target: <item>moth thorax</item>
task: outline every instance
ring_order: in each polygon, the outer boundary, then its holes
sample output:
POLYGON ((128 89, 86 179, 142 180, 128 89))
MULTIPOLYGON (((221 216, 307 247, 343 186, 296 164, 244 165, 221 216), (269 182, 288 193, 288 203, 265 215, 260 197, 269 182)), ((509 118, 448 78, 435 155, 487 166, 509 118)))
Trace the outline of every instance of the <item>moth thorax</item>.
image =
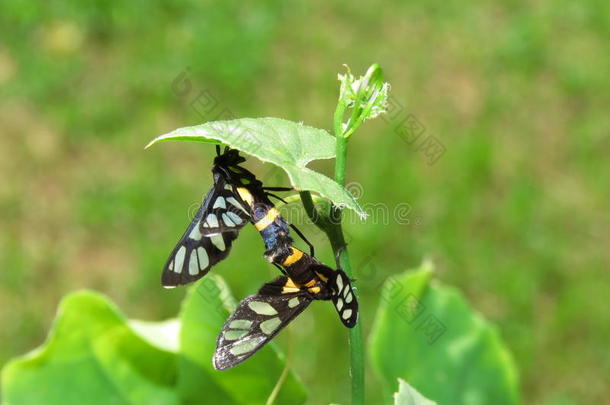
POLYGON ((271 263, 273 263, 275 258, 278 255, 273 251, 266 251, 264 254, 265 259, 271 263))
POLYGON ((279 248, 275 248, 273 249, 268 250, 264 253, 264 257, 271 263, 281 263, 289 254, 289 252, 287 252, 283 249, 279 248))

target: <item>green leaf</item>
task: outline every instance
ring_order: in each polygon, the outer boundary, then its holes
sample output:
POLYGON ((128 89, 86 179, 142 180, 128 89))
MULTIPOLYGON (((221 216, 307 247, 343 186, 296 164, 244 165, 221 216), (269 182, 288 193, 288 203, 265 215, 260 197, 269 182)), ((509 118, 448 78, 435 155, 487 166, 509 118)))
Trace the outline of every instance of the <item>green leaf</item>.
POLYGON ((286 172, 293 187, 300 191, 312 191, 340 205, 354 210, 363 218, 367 216, 350 193, 330 178, 306 167, 313 160, 334 158, 335 154, 335 138, 323 130, 286 120, 275 118, 245 118, 234 120, 210 122, 195 126, 180 128, 152 140, 146 147, 162 141, 191 141, 213 143, 223 143, 266 162, 269 162, 281 168, 286 172))
POLYGON ((167 351, 177 353, 179 350, 179 340, 180 322, 176 319, 171 319, 161 322, 152 322, 137 320, 129 320, 129 325, 134 331, 148 342, 153 345, 167 351))
POLYGON ((29 354, 8 363, 2 371, 3 403, 12 405, 31 404, 63 405, 78 404, 143 404, 179 404, 173 388, 176 379, 177 365, 176 355, 150 344, 135 333, 114 305, 101 295, 85 291, 67 296, 60 305, 54 325, 45 344, 29 354))
MULTIPOLYGON (((264 404, 280 378, 286 364, 284 360, 273 347, 272 342, 245 362, 230 370, 218 371, 213 368, 212 361, 218 335, 235 303, 224 281, 216 275, 209 275, 196 283, 190 290, 183 304, 180 316, 182 323, 180 342, 182 356, 179 366, 179 389, 184 403, 198 404, 209 400, 208 396, 202 397, 201 376, 205 374, 212 376, 214 388, 222 390, 226 396, 222 401, 216 400, 210 403, 264 404)), ((292 372, 288 372, 279 392, 274 404, 300 404, 305 402, 306 395, 303 387, 292 372)))
POLYGON ((512 359, 494 327, 470 307, 460 293, 453 288, 430 283, 432 272, 430 265, 423 265, 421 269, 388 279, 384 285, 378 310, 370 341, 370 352, 371 362, 390 390, 397 378, 405 379, 427 397, 441 404, 496 405, 511 405, 520 403, 516 369, 512 359))
POLYGON ((399 385, 399 391, 394 394, 394 405, 436 405, 436 402, 427 399, 423 396, 406 382, 402 379, 398 379, 399 385))
MULTIPOLYGON (((221 372, 213 369, 212 360, 217 336, 228 315, 227 308, 235 304, 220 276, 208 276, 191 289, 183 304, 179 320, 174 319, 162 322, 127 321, 113 304, 101 295, 91 292, 80 292, 67 296, 60 305, 54 325, 45 344, 31 353, 9 363, 2 371, 3 403, 8 405, 35 404, 83 404, 152 405, 193 404, 208 403, 232 405, 265 403, 283 372, 286 364, 271 346, 265 348, 243 364, 231 370, 221 372)), ((284 377, 274 404, 297 404, 305 402, 306 397, 304 389, 293 373, 287 372, 284 377)))

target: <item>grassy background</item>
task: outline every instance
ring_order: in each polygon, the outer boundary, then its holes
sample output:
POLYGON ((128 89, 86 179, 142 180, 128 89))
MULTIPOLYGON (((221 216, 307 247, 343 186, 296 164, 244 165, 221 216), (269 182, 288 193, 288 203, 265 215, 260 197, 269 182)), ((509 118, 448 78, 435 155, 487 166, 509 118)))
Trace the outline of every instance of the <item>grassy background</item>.
MULTIPOLYGON (((610 392, 602 376, 610 376, 610 313, 607 309, 610 229, 609 203, 610 53, 610 3, 600 0, 519 2, 458 1, 417 3, 361 1, 265 2, 133 1, 28 2, 24 0, 6 0, 0 3, 0 294, 0 363, 41 343, 60 298, 69 291, 85 287, 108 293, 132 317, 155 320, 175 315, 185 290, 164 291, 159 284, 159 270, 209 183, 213 148, 195 144, 164 144, 144 153, 142 147, 153 137, 178 127, 214 119, 213 113, 202 117, 189 102, 204 89, 235 116, 277 116, 329 129, 338 89, 336 74, 345 62, 357 73, 376 61, 384 68, 395 100, 446 147, 446 152, 434 166, 395 133, 396 122, 368 122, 350 143, 348 181, 357 181, 363 191, 361 203, 388 204, 390 215, 398 204, 410 204, 409 224, 375 218, 364 225, 354 220, 347 226, 362 299, 364 330, 368 333, 376 306, 378 286, 387 275, 418 265, 425 256, 434 259, 441 281, 460 287, 474 306, 498 325, 519 366, 526 404, 603 404, 610 392), (172 81, 187 69, 193 90, 181 98, 172 89, 172 81)), ((311 404, 343 402, 348 389, 346 335, 330 307, 319 304, 302 316, 279 340, 284 347, 293 339, 293 364, 311 391, 311 404)), ((261 258, 262 244, 254 229, 244 229, 231 258, 217 267, 240 297, 252 292, 275 272, 261 258)), ((249 167, 271 185, 285 184, 285 178, 269 166, 250 161, 249 167)), ((326 263, 333 260, 323 237, 312 227, 304 225, 326 263)), ((369 402, 376 403, 379 382, 369 374, 369 402)), ((318 170, 330 170, 328 162, 314 165, 318 170)), ((298 213, 288 213, 294 222, 300 222, 298 213)))

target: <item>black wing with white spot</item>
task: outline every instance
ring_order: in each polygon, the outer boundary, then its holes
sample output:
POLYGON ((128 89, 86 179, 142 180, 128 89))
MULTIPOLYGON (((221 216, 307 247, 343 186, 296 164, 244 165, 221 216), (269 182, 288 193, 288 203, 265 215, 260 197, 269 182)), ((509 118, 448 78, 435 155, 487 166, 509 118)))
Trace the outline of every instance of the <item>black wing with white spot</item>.
POLYGON ((324 281, 330 291, 330 298, 336 309, 342 322, 346 327, 350 328, 354 327, 358 319, 358 303, 349 278, 342 269, 332 270, 330 267, 320 264, 312 266, 312 270, 318 274, 324 281))
POLYGON ((212 266, 226 258, 229 253, 232 243, 237 237, 240 226, 235 226, 226 231, 205 235, 201 231, 203 222, 219 207, 214 208, 219 198, 223 198, 225 182, 219 179, 209 191, 194 218, 165 263, 162 274, 162 286, 169 288, 190 283, 204 276, 212 266))
POLYGON ((219 175, 215 175, 215 190, 210 202, 209 209, 204 212, 202 220, 200 224, 200 230, 203 235, 208 235, 234 231, 238 230, 246 224, 251 218, 249 207, 246 205, 235 191, 234 186, 226 182, 224 178, 219 175))
POLYGON ((328 285, 331 290, 331 299, 336 308, 341 320, 346 327, 351 328, 356 325, 358 318, 358 304, 356 296, 351 285, 349 277, 341 270, 339 269, 332 272, 332 276, 328 279, 328 285))
POLYGON ((217 346, 213 361, 215 369, 222 370, 232 368, 249 358, 262 347, 304 310, 306 309, 313 299, 309 293, 304 290, 293 292, 282 292, 282 286, 287 285, 288 277, 282 276, 264 285, 256 295, 249 296, 242 300, 235 311, 226 322, 217 341, 217 346))

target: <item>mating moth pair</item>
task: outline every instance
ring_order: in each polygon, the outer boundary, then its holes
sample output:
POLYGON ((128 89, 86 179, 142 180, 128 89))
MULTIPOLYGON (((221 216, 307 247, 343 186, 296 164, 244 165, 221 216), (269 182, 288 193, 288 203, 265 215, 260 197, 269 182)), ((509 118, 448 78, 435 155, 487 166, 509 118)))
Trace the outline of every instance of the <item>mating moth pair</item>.
POLYGON ((269 198, 279 198, 271 191, 289 191, 291 188, 265 187, 251 172, 240 166, 245 160, 237 150, 226 148, 223 154, 217 145, 217 153, 212 170, 214 183, 189 226, 172 252, 163 269, 162 286, 170 288, 192 282, 206 275, 212 266, 226 258, 241 228, 248 222, 252 223, 261 235, 265 244, 265 257, 281 271, 282 275, 262 286, 257 293, 243 299, 224 325, 217 341, 217 346, 213 361, 215 368, 221 370, 231 368, 246 360, 262 347, 315 300, 328 300, 332 301, 344 325, 350 329, 358 320, 358 304, 349 279, 341 269, 335 270, 319 262, 314 256, 314 248, 297 228, 284 219, 269 198), (309 246, 309 254, 293 246, 290 229, 294 230, 309 246))

